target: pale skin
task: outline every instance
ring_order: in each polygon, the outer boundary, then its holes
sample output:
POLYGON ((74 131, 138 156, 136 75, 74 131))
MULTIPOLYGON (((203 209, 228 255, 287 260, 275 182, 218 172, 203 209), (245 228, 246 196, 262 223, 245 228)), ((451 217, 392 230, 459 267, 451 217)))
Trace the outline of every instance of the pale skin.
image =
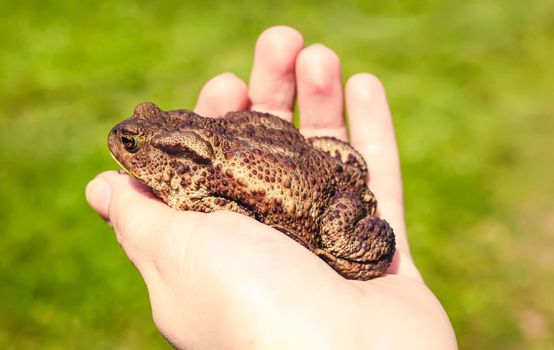
POLYGON ((343 91, 339 58, 332 50, 320 44, 304 47, 303 37, 292 28, 280 26, 270 28, 261 34, 257 42, 253 67, 248 85, 232 74, 224 73, 208 81, 201 91, 195 110, 200 115, 216 117, 228 111, 249 109, 272 113, 290 121, 293 115, 293 104, 297 100, 300 116, 300 131, 306 136, 325 135, 347 140, 365 157, 369 168, 369 185, 378 199, 378 215, 390 222, 396 234, 397 250, 393 264, 385 276, 368 281, 345 280, 315 255, 280 232, 243 215, 225 211, 208 214, 173 210, 157 199, 142 185, 126 176, 113 171, 101 173, 88 185, 86 193, 90 205, 113 226, 118 241, 143 278, 148 289, 155 324, 166 339, 178 349, 457 349, 456 339, 450 322, 441 304, 425 284, 410 255, 404 216, 401 174, 393 125, 383 86, 376 77, 368 73, 360 73, 349 78, 343 91), (350 131, 345 126, 343 96, 349 117, 350 131))

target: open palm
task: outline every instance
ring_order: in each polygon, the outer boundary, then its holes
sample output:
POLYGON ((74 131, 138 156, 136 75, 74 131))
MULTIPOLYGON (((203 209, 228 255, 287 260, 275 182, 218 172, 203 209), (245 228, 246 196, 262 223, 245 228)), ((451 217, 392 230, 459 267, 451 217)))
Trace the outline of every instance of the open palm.
POLYGON ((332 136, 349 141, 367 160, 370 176, 369 183, 378 200, 378 214, 391 223, 396 235, 397 252, 386 276, 363 282, 344 279, 316 256, 283 234, 248 217, 225 211, 207 214, 175 211, 152 196, 148 189, 125 175, 109 172, 101 173, 87 188, 87 197, 93 208, 113 224, 118 240, 145 280, 149 293, 155 322, 163 335, 176 347, 190 349, 237 348, 244 349, 297 348, 306 349, 411 348, 439 349, 456 348, 456 342, 451 325, 441 305, 424 283, 410 256, 404 220, 401 176, 393 126, 383 87, 375 77, 366 73, 354 75, 346 83, 345 98, 349 116, 350 136, 345 126, 340 61, 331 50, 319 44, 304 48, 302 36, 289 27, 274 27, 265 31, 258 40, 249 86, 230 73, 219 75, 205 85, 199 97, 195 111, 201 115, 217 117, 231 110, 249 109, 272 113, 292 122, 295 97, 300 111, 300 132, 306 136, 332 136))

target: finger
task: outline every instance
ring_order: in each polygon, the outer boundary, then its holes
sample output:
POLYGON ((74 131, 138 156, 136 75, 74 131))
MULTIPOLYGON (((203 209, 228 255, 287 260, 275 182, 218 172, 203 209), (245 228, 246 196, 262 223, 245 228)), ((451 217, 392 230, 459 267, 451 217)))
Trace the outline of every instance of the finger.
POLYGON ((408 242, 405 232, 402 185, 398 153, 393 124, 384 89, 380 81, 372 75, 364 73, 355 75, 348 80, 346 87, 346 101, 350 124, 350 137, 351 143, 364 157, 368 164, 369 172, 369 186, 377 197, 379 214, 391 223, 395 230, 398 249, 404 253, 409 254, 408 242))
POLYGON ((99 175, 87 185, 86 197, 92 207, 102 216, 113 224, 117 239, 130 259, 142 272, 142 268, 150 259, 153 254, 154 244, 159 238, 173 213, 173 211, 153 195, 147 187, 126 175, 120 174, 114 171, 108 171, 99 175))
POLYGON ((236 111, 246 109, 249 103, 248 96, 248 90, 246 85, 242 80, 231 73, 223 73, 209 80, 204 86, 201 91, 194 111, 203 116, 215 117, 224 115, 227 111, 236 111))
POLYGON ((85 191, 85 195, 87 200, 90 205, 104 220, 108 220, 108 210, 111 197, 112 193, 112 188, 110 184, 106 181, 98 177, 88 183, 85 191))
POLYGON ((315 44, 301 51, 296 62, 296 74, 298 94, 298 105, 300 116, 300 130, 305 137, 316 136, 333 136, 343 140, 347 140, 347 132, 345 126, 343 110, 343 99, 340 62, 338 56, 330 49, 320 44, 315 44))
POLYGON ((253 110, 272 113, 292 122, 295 93, 295 64, 296 58, 303 46, 303 38, 296 30, 285 26, 277 26, 268 29, 261 34, 256 45, 254 61, 250 79, 249 95, 252 104, 251 109, 253 110))

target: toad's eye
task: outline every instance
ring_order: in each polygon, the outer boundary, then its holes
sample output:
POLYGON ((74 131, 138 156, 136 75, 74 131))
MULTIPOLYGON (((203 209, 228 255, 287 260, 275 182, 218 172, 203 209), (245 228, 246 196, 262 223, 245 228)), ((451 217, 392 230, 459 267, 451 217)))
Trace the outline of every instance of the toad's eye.
POLYGON ((121 137, 121 141, 126 151, 131 152, 129 153, 134 153, 138 151, 139 141, 137 136, 127 135, 122 135, 121 137))

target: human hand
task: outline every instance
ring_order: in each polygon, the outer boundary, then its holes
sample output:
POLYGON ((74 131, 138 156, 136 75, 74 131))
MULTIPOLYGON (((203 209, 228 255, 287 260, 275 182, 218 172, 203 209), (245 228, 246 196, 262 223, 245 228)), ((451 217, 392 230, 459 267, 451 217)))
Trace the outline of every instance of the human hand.
MULTIPOLYGON (((401 177, 393 127, 383 87, 374 76, 365 73, 352 76, 346 84, 345 93, 350 125, 350 142, 367 159, 371 187, 378 200, 378 214, 390 222, 395 231, 397 248, 393 264, 385 276, 368 281, 345 280, 315 255, 283 234, 248 217, 224 211, 207 214, 175 211, 156 199, 147 188, 129 177, 112 171, 101 174, 87 186, 87 198, 92 207, 113 224, 117 239, 144 279, 148 289, 154 320, 161 333, 177 348, 198 349, 225 348, 333 348, 346 349, 369 348, 456 348, 455 336, 443 308, 424 283, 410 256, 404 220, 401 177)), ((273 113, 291 122, 296 95, 300 116, 300 130, 305 136, 326 135, 348 140, 343 111, 343 94, 339 59, 331 50, 319 44, 304 48, 301 35, 289 27, 273 27, 264 32, 258 40, 249 87, 232 74, 219 75, 204 85, 195 109, 198 114, 217 117, 230 110, 250 109, 273 113)))

